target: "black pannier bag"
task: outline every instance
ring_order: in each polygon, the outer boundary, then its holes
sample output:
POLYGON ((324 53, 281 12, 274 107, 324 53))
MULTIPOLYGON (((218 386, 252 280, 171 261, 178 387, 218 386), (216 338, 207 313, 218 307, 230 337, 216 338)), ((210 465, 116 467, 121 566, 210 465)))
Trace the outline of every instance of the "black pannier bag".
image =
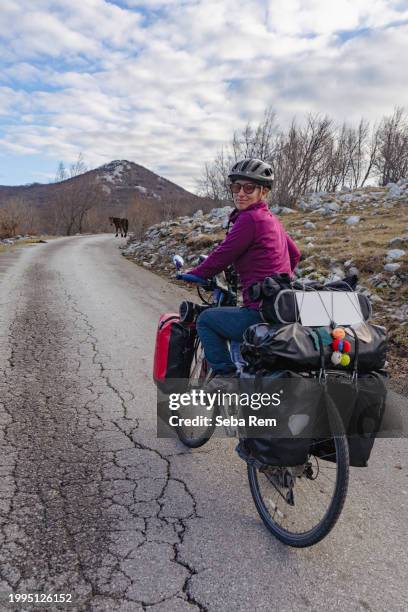
MULTIPOLYGON (((244 333, 241 353, 250 366, 278 369, 289 369, 297 372, 319 370, 322 366, 321 348, 316 344, 316 337, 312 335, 321 328, 310 328, 303 326, 299 323, 277 326, 261 323, 250 326, 244 333)), ((368 342, 356 341, 355 333, 346 333, 346 338, 350 343, 351 347, 350 354, 351 360, 348 367, 338 366, 340 371, 354 370, 357 366, 358 372, 367 372, 383 369, 385 365, 387 346, 387 335, 384 327, 366 323, 366 328, 370 333, 372 339, 368 342)), ((322 348, 324 356, 324 368, 335 369, 331 361, 331 356, 333 352, 331 345, 327 345, 322 348)), ((325 331, 330 335, 331 327, 323 327, 325 331)))
MULTIPOLYGON (((248 427, 244 430, 240 429, 240 438, 244 441, 246 449, 254 459, 264 465, 283 466, 292 466, 304 464, 310 451, 312 440, 316 433, 320 416, 323 390, 316 380, 308 380, 296 373, 288 371, 274 372, 259 372, 255 375, 243 374, 240 379, 240 393, 268 393, 271 397, 274 392, 278 391, 284 395, 284 400, 280 405, 270 409, 266 408, 257 410, 257 417, 266 418, 274 416, 278 425, 272 434, 269 429, 255 429, 248 427)), ((241 408, 241 415, 246 419, 251 414, 255 414, 249 406, 246 410, 241 408)))
MULTIPOLYGON (((286 324, 295 322, 299 320, 300 316, 298 305, 296 299, 296 292, 292 289, 283 289, 277 294, 273 300, 263 299, 260 305, 260 312, 264 321, 272 323, 279 323, 286 324)), ((368 321, 371 317, 372 313, 371 305, 367 296, 358 292, 357 295, 364 321, 368 321)))
POLYGON ((264 465, 268 465, 282 467, 287 467, 301 465, 306 462, 310 447, 311 441, 304 438, 274 438, 269 440, 266 438, 245 438, 245 445, 252 457, 264 465))
MULTIPOLYGON (((285 371, 275 376, 275 381, 286 390, 291 390, 288 400, 290 411, 280 413, 281 427, 273 436, 251 437, 241 436, 244 441, 246 449, 256 461, 264 465, 283 466, 292 466, 304 464, 310 454, 322 460, 334 462, 336 457, 333 435, 346 434, 348 440, 350 467, 366 467, 376 438, 381 429, 385 410, 386 393, 385 372, 374 372, 358 375, 357 384, 351 382, 350 376, 328 373, 325 386, 313 379, 309 390, 303 385, 285 386, 282 380, 286 379, 295 382, 297 374, 285 371), (311 418, 308 425, 299 436, 293 436, 287 426, 289 418, 307 413, 311 418), (331 410, 336 410, 338 414, 335 418, 331 417, 331 410)), ((270 384, 255 387, 259 390, 270 389, 270 384)), ((253 388, 253 381, 249 381, 249 388, 253 388)), ((266 375, 264 381, 269 382, 266 375)))
MULTIPOLYGON (((357 467, 366 467, 374 444, 375 439, 381 430, 386 406, 386 376, 384 372, 373 372, 359 375, 356 386, 344 377, 329 375, 327 379, 327 391, 338 411, 348 440, 349 448, 350 466, 357 467)), ((311 445, 310 450, 312 454, 321 459, 329 461, 335 461, 335 449, 333 439, 317 439, 311 445)))
MULTIPOLYGON (((261 282, 254 283, 249 289, 249 295, 252 300, 256 300, 261 299, 259 307, 260 314, 266 323, 270 323, 287 324, 299 321, 300 315, 296 297, 296 291, 355 291, 357 282, 357 275, 350 276, 340 281, 335 281, 324 284, 317 282, 313 282, 309 284, 303 284, 299 281, 292 282, 290 278, 287 274, 276 274, 269 277, 267 277, 261 282)), ((371 304, 367 296, 361 293, 357 293, 361 311, 364 321, 368 321, 372 315, 372 311, 371 304)))

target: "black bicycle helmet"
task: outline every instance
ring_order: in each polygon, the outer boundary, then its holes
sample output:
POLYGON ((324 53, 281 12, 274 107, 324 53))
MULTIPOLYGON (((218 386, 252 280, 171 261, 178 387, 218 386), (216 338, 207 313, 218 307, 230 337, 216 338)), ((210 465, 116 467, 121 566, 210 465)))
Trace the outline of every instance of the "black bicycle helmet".
POLYGON ((267 163, 259 159, 254 159, 245 159, 238 162, 233 166, 228 176, 228 178, 232 181, 239 179, 248 179, 267 187, 271 187, 274 179, 272 167, 267 163))

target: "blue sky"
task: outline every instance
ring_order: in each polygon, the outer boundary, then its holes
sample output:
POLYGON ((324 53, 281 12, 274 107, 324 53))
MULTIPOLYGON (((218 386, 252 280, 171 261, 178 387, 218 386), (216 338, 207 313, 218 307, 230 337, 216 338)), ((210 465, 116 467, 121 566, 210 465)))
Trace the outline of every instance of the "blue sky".
POLYGON ((188 189, 194 189, 205 162, 213 159, 220 146, 248 121, 258 122, 268 106, 274 107, 282 127, 295 115, 299 118, 310 112, 327 113, 339 121, 357 122, 362 115, 372 121, 392 112, 396 105, 408 107, 408 90, 405 79, 408 50, 408 2, 380 0, 273 0, 78 0, 62 1, 2 0, 0 15, 0 184, 20 184, 52 181, 60 159, 68 166, 81 152, 90 168, 117 159, 128 159, 160 173, 188 189))

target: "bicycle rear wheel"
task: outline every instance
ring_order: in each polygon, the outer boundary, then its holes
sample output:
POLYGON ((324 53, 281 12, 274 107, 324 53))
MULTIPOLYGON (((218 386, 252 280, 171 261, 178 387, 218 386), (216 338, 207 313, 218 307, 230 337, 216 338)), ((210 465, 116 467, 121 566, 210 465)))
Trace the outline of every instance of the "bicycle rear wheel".
MULTIPOLYGON (((347 436, 343 433, 326 439, 314 441, 315 450, 319 458, 310 453, 304 466, 284 467, 265 466, 249 463, 247 469, 250 489, 257 511, 268 530, 283 543, 295 547, 307 547, 315 544, 324 538, 335 525, 343 508, 347 493, 349 476, 349 454, 347 436), (328 452, 318 452, 317 445, 321 445, 328 452)), ((332 421, 338 433, 342 431, 340 415, 333 403, 330 407, 332 421)))
MULTIPOLYGON (((215 413, 210 411, 206 412, 205 416, 212 420, 210 425, 186 425, 184 419, 191 419, 197 416, 197 410, 193 407, 180 407, 178 411, 179 420, 183 418, 183 424, 175 426, 175 430, 180 441, 186 446, 190 448, 197 448, 202 446, 209 440, 213 433, 215 428, 215 413)), ((202 388, 205 383, 209 380, 211 373, 207 361, 205 357, 203 348, 199 338, 197 338, 194 353, 189 380, 188 390, 195 388, 202 388)))

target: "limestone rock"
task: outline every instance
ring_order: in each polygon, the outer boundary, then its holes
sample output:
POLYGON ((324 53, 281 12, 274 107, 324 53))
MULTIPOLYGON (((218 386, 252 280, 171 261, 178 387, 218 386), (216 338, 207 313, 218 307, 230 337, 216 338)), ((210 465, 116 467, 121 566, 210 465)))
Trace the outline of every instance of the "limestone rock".
POLYGON ((401 247, 407 245, 408 241, 408 235, 406 236, 401 236, 403 237, 398 236, 394 238, 391 239, 388 244, 392 247, 401 247))
POLYGON ((387 262, 391 262, 395 259, 399 259, 405 255, 406 251, 402 249, 391 249, 387 251, 386 260, 387 262))
POLYGON ((400 278, 398 276, 394 274, 390 279, 389 282, 389 286, 394 289, 396 289, 402 286, 402 282, 400 278))
POLYGON ((398 270, 399 269, 401 264, 399 263, 386 263, 384 266, 384 270, 388 272, 392 272, 392 273, 398 270))
POLYGON ((360 222, 360 216, 354 215, 352 215, 345 220, 345 223, 349 225, 354 225, 360 222))
POLYGON ((334 202, 325 202, 324 205, 325 210, 328 212, 339 212, 341 209, 340 205, 338 203, 334 202))
POLYGON ((386 187, 388 189, 388 193, 385 198, 392 198, 399 197, 401 194, 401 190, 400 186, 395 183, 388 183, 386 187))

